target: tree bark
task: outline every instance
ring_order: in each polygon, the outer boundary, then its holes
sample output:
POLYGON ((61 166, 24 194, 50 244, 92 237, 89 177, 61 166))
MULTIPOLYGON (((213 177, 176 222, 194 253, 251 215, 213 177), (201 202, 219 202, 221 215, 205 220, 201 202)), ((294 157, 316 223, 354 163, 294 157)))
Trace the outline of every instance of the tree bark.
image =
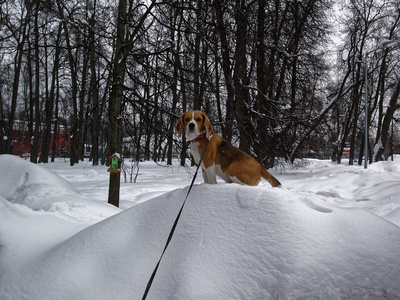
POLYGON ((389 148, 389 137, 390 125, 393 119, 394 114, 400 107, 398 101, 400 97, 400 81, 399 79, 392 94, 382 124, 381 135, 380 143, 378 143, 379 147, 377 152, 374 156, 374 162, 381 160, 385 151, 389 148))
POLYGON ((92 143, 91 156, 93 165, 98 165, 99 159, 99 140, 100 130, 99 121, 100 123, 99 114, 99 86, 97 81, 97 77, 96 62, 97 61, 95 45, 95 30, 96 2, 95 0, 94 5, 93 13, 89 20, 89 45, 90 67, 90 89, 89 96, 92 109, 91 122, 91 139, 92 143))
POLYGON ((35 48, 35 86, 34 99, 33 97, 34 104, 31 103, 31 105, 34 105, 35 116, 33 139, 32 144, 30 161, 37 164, 38 159, 40 131, 41 122, 40 113, 40 69, 39 32, 38 16, 39 14, 39 3, 36 3, 34 21, 35 48))
MULTIPOLYGON (((125 36, 126 32, 127 2, 126 0, 119 0, 118 11, 117 33, 116 40, 114 63, 112 78, 112 88, 110 96, 108 116, 109 121, 108 136, 108 158, 115 153, 122 154, 122 115, 123 87, 125 75, 126 61, 126 41, 125 36)), ((119 207, 120 179, 120 173, 116 173, 110 172, 109 186, 108 203, 113 205, 119 207)))
POLYGON ((23 51, 24 46, 26 38, 26 33, 28 20, 28 16, 26 16, 23 22, 23 26, 18 37, 18 44, 17 49, 14 60, 14 74, 12 92, 11 104, 11 108, 8 120, 7 138, 5 150, 6 153, 12 153, 12 137, 15 118, 17 104, 18 94, 20 79, 22 65, 23 51))
POLYGON ((202 0, 197 0, 196 17, 196 30, 195 37, 194 60, 194 68, 193 72, 194 76, 193 91, 193 110, 201 110, 202 104, 202 100, 200 96, 200 46, 202 30, 201 31, 202 25, 201 19, 202 7, 202 0))
POLYGON ((248 86, 246 49, 247 45, 247 29, 246 0, 236 0, 236 24, 237 28, 236 33, 236 45, 234 57, 235 67, 233 77, 233 81, 235 89, 236 119, 237 119, 240 136, 239 148, 245 152, 249 152, 251 147, 253 132, 251 122, 249 102, 249 91, 247 87, 248 86))
MULTIPOLYGON (((39 161, 44 163, 48 163, 49 150, 51 135, 52 126, 53 108, 55 98, 56 78, 58 73, 59 63, 60 50, 59 43, 61 36, 62 29, 62 25, 60 22, 58 32, 56 45, 55 50, 54 62, 49 96, 46 102, 45 113, 46 111, 45 124, 45 128, 43 132, 42 139, 42 143, 40 157, 39 161)), ((54 134, 53 138, 55 141, 56 128, 54 128, 54 134)))
POLYGON ((58 0, 57 3, 59 13, 62 20, 63 27, 66 44, 68 59, 71 75, 71 98, 73 110, 72 116, 70 140, 70 165, 72 166, 79 161, 78 158, 78 146, 79 140, 77 135, 78 131, 78 106, 77 102, 78 90, 77 73, 75 65, 75 61, 74 56, 72 52, 72 47, 69 33, 68 26, 60 0, 58 0))
MULTIPOLYGON (((119 0, 117 23, 117 31, 113 69, 112 76, 112 88, 110 96, 108 116, 109 121, 108 136, 108 157, 116 153, 122 154, 123 131, 122 116, 124 81, 125 77, 127 56, 146 18, 150 13, 155 4, 155 0, 153 0, 147 8, 145 12, 131 34, 127 37, 126 27, 127 25, 127 0, 119 0)), ((119 207, 120 180, 120 173, 116 173, 110 172, 109 188, 108 203, 119 207)))
POLYGON ((222 135, 228 142, 232 142, 232 129, 234 124, 235 104, 235 90, 234 86, 231 72, 230 51, 229 45, 227 37, 228 37, 224 22, 224 13, 221 1, 219 0, 215 0, 214 4, 216 19, 216 29, 219 35, 221 45, 222 67, 223 72, 224 76, 226 89, 227 91, 226 107, 225 126, 221 129, 223 129, 222 135))

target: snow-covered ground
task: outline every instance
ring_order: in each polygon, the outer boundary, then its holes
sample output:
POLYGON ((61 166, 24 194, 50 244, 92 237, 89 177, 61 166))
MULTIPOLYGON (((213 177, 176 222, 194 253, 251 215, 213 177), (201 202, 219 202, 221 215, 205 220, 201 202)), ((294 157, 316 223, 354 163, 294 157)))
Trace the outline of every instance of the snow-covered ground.
MULTIPOLYGON (((336 165, 328 161, 310 160, 310 165, 303 170, 270 171, 283 183, 283 188, 271 188, 265 180, 256 188, 220 182, 216 185, 204 185, 200 174, 188 199, 174 236, 163 258, 147 299, 393 299, 400 299, 400 156, 393 162, 372 163, 366 171, 360 166, 336 165)), ((0 299, 141 299, 148 280, 160 256, 172 225, 186 195, 194 170, 177 166, 167 167, 150 162, 141 162, 137 183, 121 183, 121 209, 107 204, 109 174, 104 166, 93 167, 86 161, 69 168, 69 161, 59 160, 54 163, 35 165, 17 157, 0 154, 0 299)))

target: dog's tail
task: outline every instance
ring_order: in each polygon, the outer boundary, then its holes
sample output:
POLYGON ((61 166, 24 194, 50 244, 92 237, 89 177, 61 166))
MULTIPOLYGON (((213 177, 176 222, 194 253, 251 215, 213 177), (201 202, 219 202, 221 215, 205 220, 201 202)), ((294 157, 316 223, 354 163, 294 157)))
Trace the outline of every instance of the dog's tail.
POLYGON ((263 167, 261 167, 261 176, 268 181, 271 185, 271 186, 276 187, 280 187, 282 186, 280 182, 273 176, 263 167))

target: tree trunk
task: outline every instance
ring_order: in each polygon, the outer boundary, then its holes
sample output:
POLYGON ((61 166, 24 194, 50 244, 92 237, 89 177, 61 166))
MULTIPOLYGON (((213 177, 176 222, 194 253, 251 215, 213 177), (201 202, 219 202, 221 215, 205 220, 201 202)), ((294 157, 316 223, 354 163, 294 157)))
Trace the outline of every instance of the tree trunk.
POLYGON ((98 165, 99 157, 99 138, 100 132, 99 121, 99 86, 97 81, 96 66, 97 56, 96 58, 95 39, 95 8, 92 16, 89 20, 89 44, 90 66, 91 75, 90 80, 90 90, 89 95, 92 109, 91 126, 91 137, 92 145, 91 154, 92 160, 93 165, 98 165))
POLYGON ((170 115, 169 126, 167 141, 167 164, 172 166, 173 144, 173 137, 177 120, 177 119, 172 116, 176 113, 176 109, 179 98, 178 95, 178 85, 180 77, 179 72, 181 68, 181 63, 179 54, 180 52, 182 34, 180 29, 181 23, 180 19, 177 29, 175 28, 176 18, 177 14, 175 8, 171 7, 170 15, 173 22, 173 26, 171 26, 170 36, 171 40, 175 45, 173 56, 174 58, 174 62, 173 73, 171 81, 172 99, 172 108, 171 110, 172 114, 170 115), (175 41, 175 35, 177 36, 175 41))
POLYGON ((236 0, 236 24, 237 28, 236 33, 236 46, 234 58, 235 66, 233 77, 233 81, 235 89, 236 119, 237 119, 240 136, 240 141, 239 148, 245 152, 249 152, 251 147, 253 131, 251 121, 249 102, 249 92, 248 87, 246 50, 247 44, 247 29, 246 0, 236 0))
POLYGON ((220 41, 221 45, 222 65, 227 93, 226 107, 225 126, 221 129, 223 129, 222 135, 228 142, 232 142, 232 129, 234 124, 235 104, 235 91, 231 72, 230 53, 229 46, 226 29, 224 22, 224 13, 222 5, 222 1, 218 0, 214 0, 214 4, 216 19, 216 29, 219 34, 220 41))
POLYGON ((381 160, 384 153, 389 147, 389 135, 390 125, 392 121, 395 111, 399 109, 400 105, 398 101, 400 97, 400 79, 398 81, 389 102, 384 119, 382 123, 381 136, 380 143, 378 143, 379 148, 377 152, 374 156, 374 162, 381 160))
POLYGON ((14 60, 14 73, 12 93, 11 104, 11 108, 8 120, 7 138, 5 150, 5 153, 12 153, 12 137, 15 118, 16 109, 17 105, 18 94, 20 79, 22 63, 23 53, 24 44, 26 39, 26 32, 28 20, 28 15, 25 19, 22 31, 18 39, 18 44, 17 49, 14 60))
POLYGON ((56 75, 56 91, 55 100, 54 119, 54 131, 53 140, 52 151, 51 162, 54 162, 55 160, 56 152, 60 151, 61 149, 58 148, 59 129, 58 124, 58 117, 59 97, 59 85, 58 72, 56 75))
POLYGON ((194 80, 193 84, 194 88, 193 95, 193 110, 201 110, 202 104, 202 100, 200 96, 200 46, 202 30, 201 31, 202 25, 201 19, 202 7, 202 0, 197 0, 196 16, 196 30, 195 37, 194 60, 194 80))
MULTIPOLYGON (((51 81, 50 93, 46 103, 45 111, 46 115, 45 120, 46 121, 45 126, 46 126, 43 132, 42 141, 41 152, 39 161, 44 163, 48 162, 49 149, 51 136, 53 109, 55 96, 56 78, 58 72, 59 64, 59 60, 60 50, 59 43, 61 36, 62 29, 62 25, 60 22, 58 33, 55 52, 53 69, 51 81)), ((54 134, 53 139, 55 139, 56 130, 54 127, 54 134)))
POLYGON ((70 143, 70 165, 73 166, 74 164, 79 162, 78 157, 78 146, 79 140, 77 135, 78 131, 78 103, 77 105, 78 88, 77 75, 74 56, 72 52, 72 47, 68 28, 66 18, 65 19, 63 8, 59 0, 57 2, 57 4, 59 13, 62 19, 64 33, 70 69, 71 75, 71 98, 73 110, 71 126, 70 143))
MULTIPOLYGON (((126 32, 127 0, 119 0, 118 11, 117 33, 116 40, 114 63, 112 78, 112 88, 110 96, 108 116, 109 121, 108 136, 108 157, 116 153, 122 154, 122 139, 123 135, 122 124, 122 117, 123 87, 125 75, 126 61, 126 45, 125 34, 126 32)), ((110 175, 109 186, 108 203, 119 207, 120 180, 120 173, 115 173, 111 172, 110 175)))
MULTIPOLYGON (((84 160, 85 142, 85 129, 86 127, 84 113, 85 107, 88 111, 88 107, 85 104, 85 97, 87 93, 87 87, 86 89, 87 79, 87 73, 89 61, 89 53, 85 50, 83 54, 83 65, 82 70, 81 89, 79 95, 79 111, 78 116, 77 139, 77 150, 78 160, 84 160)), ((85 49, 89 47, 85 47, 85 49)))
MULTIPOLYGON (((265 46, 265 38, 266 32, 265 27, 266 15, 265 10, 266 4, 266 0, 258 0, 257 23, 257 32, 256 39, 257 37, 256 54, 256 76, 257 90, 255 108, 259 113, 266 116, 272 113, 272 109, 266 109, 269 105, 267 97, 268 90, 266 74, 266 54, 267 50, 265 46)), ((269 127, 269 122, 268 118, 259 116, 255 119, 257 126, 254 144, 254 150, 257 160, 266 167, 273 167, 274 153, 274 148, 276 144, 272 142, 269 127)))
POLYGON ((40 68, 39 34, 39 26, 38 22, 39 8, 39 3, 36 3, 34 20, 35 48, 35 83, 34 104, 35 118, 34 130, 30 161, 37 164, 38 159, 40 131, 41 122, 40 117, 40 68))

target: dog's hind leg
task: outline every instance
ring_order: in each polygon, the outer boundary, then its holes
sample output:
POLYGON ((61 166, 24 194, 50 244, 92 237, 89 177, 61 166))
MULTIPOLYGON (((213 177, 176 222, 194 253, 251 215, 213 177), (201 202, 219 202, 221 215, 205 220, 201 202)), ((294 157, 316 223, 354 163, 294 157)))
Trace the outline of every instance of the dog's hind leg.
POLYGON ((252 176, 246 176, 246 174, 241 174, 237 176, 231 176, 230 178, 232 182, 244 185, 255 186, 259 183, 261 179, 260 177, 252 176))

